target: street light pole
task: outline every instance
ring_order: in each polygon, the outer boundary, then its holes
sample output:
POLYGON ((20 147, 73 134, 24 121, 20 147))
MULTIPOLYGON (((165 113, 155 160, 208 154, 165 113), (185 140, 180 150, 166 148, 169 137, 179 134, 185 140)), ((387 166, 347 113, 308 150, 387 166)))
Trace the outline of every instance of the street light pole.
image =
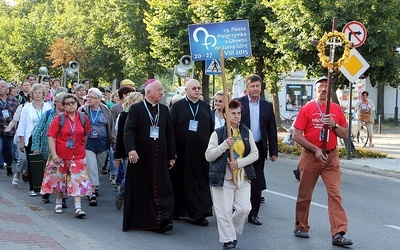
POLYGON ((398 126, 398 86, 396 89, 396 96, 395 107, 394 116, 394 120, 395 126, 398 126))

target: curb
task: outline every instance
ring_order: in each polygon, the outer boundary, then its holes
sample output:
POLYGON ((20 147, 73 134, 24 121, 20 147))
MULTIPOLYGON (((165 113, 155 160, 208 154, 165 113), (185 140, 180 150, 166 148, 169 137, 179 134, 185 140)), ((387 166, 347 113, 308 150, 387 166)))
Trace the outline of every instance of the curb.
MULTIPOLYGON (((341 164, 341 168, 354 171, 360 172, 377 175, 385 177, 395 178, 396 179, 400 179, 400 172, 388 171, 383 170, 375 168, 368 166, 362 166, 357 164, 351 163, 345 163, 341 161, 340 166, 341 164)), ((294 160, 299 160, 299 156, 281 153, 279 153, 279 157, 294 160)))

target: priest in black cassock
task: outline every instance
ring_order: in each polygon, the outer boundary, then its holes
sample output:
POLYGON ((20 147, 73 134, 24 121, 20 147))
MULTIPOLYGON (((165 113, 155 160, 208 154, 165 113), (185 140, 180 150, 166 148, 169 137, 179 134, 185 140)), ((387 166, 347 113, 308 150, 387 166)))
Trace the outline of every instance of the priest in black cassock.
POLYGON ((173 104, 170 110, 173 128, 174 128, 177 152, 177 158, 175 167, 170 172, 175 195, 174 212, 174 219, 183 218, 195 224, 204 226, 208 225, 208 221, 206 217, 212 216, 212 202, 209 183, 209 164, 205 158, 205 154, 210 136, 214 130, 214 124, 212 120, 210 106, 205 102, 200 100, 201 90, 200 83, 195 79, 191 79, 186 82, 186 97, 173 104))
POLYGON ((132 105, 129 111, 125 126, 125 147, 129 161, 126 174, 124 204, 123 231, 134 230, 151 230, 163 233, 172 230, 173 226, 173 217, 174 195, 169 173, 169 169, 174 166, 176 155, 174 135, 169 111, 167 106, 159 103, 164 95, 163 91, 163 87, 160 82, 155 80, 145 87, 145 101, 132 105))

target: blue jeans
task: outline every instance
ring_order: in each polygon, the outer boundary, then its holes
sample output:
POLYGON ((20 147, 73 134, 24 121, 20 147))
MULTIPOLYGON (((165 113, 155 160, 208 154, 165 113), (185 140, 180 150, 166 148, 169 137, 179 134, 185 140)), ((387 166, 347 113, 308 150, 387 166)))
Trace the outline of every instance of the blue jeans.
POLYGON ((125 180, 126 170, 128 162, 128 158, 124 158, 124 160, 122 164, 124 165, 122 166, 120 165, 119 167, 123 167, 125 175, 124 176, 119 188, 118 189, 117 197, 123 199, 124 197, 125 184, 125 180))
POLYGON ((13 140, 13 136, 9 136, 1 135, 0 138, 0 165, 1 167, 4 163, 5 162, 7 166, 11 166, 13 162, 14 151, 13 140))
POLYGON ((114 165, 113 163, 114 159, 114 151, 112 147, 110 147, 108 151, 109 159, 109 167, 110 175, 116 175, 118 174, 118 170, 114 165))

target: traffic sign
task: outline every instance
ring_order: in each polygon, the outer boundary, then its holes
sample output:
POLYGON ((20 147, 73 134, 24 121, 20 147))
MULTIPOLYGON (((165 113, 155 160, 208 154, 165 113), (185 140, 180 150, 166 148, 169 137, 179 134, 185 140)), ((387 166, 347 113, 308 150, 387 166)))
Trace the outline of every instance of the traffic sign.
POLYGON ((365 26, 361 23, 357 21, 352 21, 347 23, 344 27, 342 31, 345 35, 348 40, 353 43, 353 48, 356 48, 361 46, 365 41, 367 37, 367 32, 365 26))
POLYGON ((219 59, 219 49, 223 50, 224 58, 237 57, 242 57, 251 56, 252 52, 251 49, 250 32, 248 20, 238 20, 236 21, 232 21, 215 23, 201 24, 193 24, 188 26, 190 47, 192 60, 197 61, 215 59, 219 59))
POLYGON ((354 83, 370 66, 369 64, 355 48, 353 48, 350 53, 350 57, 347 63, 343 65, 340 69, 340 70, 346 77, 350 82, 354 83))
POLYGON ((206 60, 206 69, 205 74, 210 75, 219 75, 223 72, 221 70, 220 61, 218 59, 214 59, 210 60, 206 60))

